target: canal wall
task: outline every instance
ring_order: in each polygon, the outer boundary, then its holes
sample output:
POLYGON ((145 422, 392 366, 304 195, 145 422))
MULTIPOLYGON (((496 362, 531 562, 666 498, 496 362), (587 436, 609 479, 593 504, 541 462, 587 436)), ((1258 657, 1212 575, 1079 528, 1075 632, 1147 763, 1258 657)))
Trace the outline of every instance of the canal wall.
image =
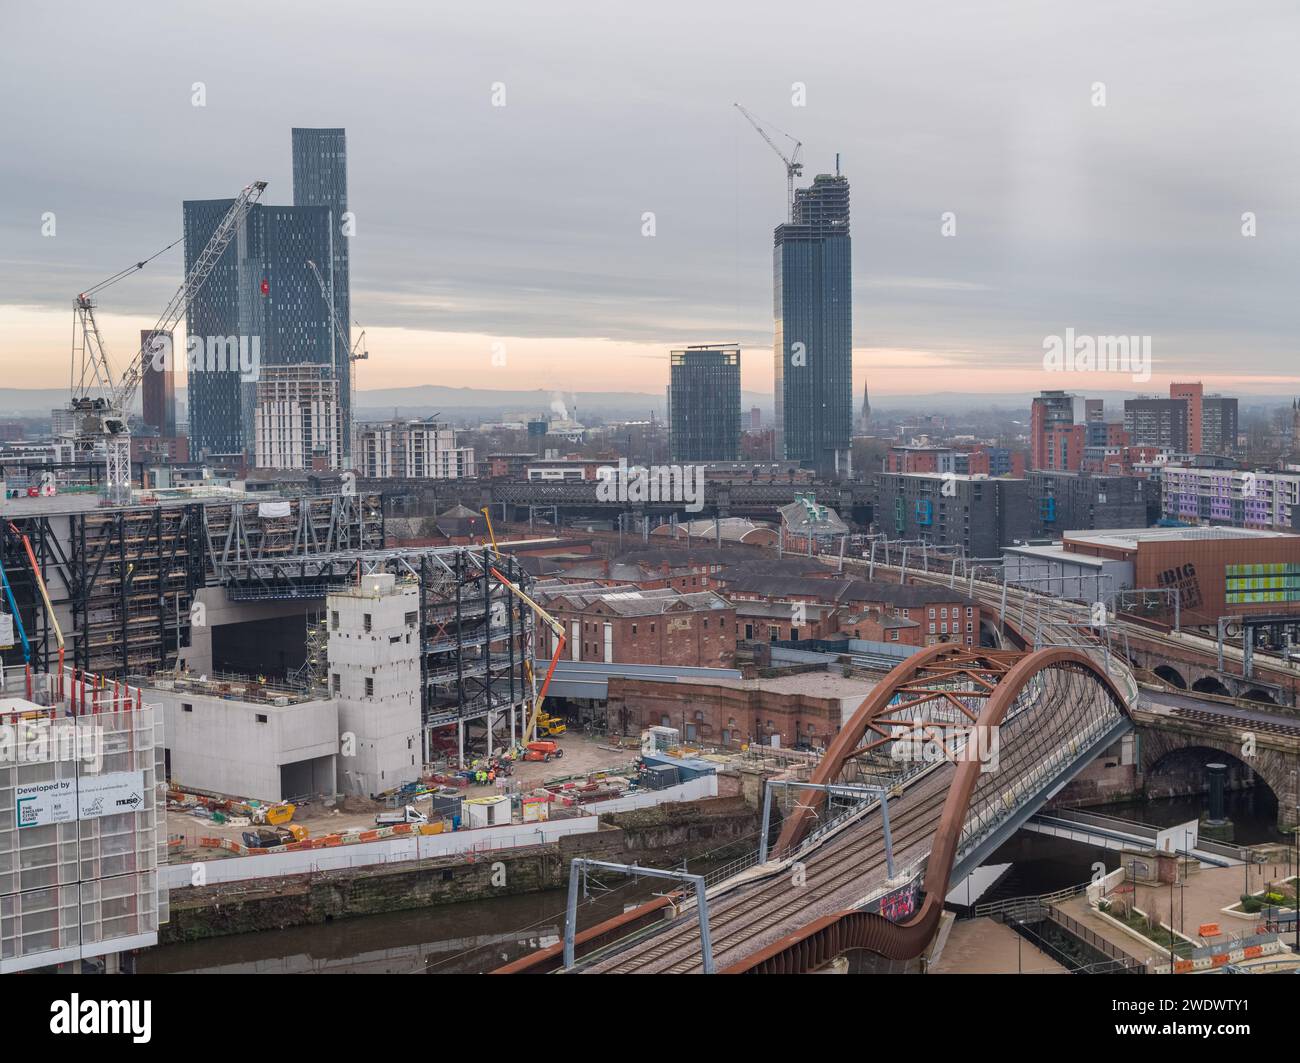
POLYGON ((581 857, 654 866, 708 853, 712 857, 737 856, 755 845, 759 822, 757 811, 740 797, 722 797, 600 815, 598 829, 567 834, 543 844, 505 849, 225 882, 208 880, 204 885, 173 888, 170 895, 170 921, 160 929, 160 944, 298 926, 314 925, 341 919, 514 895, 565 887, 570 859, 581 857))

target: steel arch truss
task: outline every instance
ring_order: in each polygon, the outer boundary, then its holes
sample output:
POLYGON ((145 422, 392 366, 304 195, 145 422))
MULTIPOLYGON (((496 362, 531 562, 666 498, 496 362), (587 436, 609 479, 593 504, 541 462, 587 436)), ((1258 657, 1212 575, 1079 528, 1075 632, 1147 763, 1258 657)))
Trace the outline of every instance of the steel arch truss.
MULTIPOLYGON (((959 759, 967 748, 973 753, 979 714, 1009 669, 1026 655, 1016 651, 971 649, 941 643, 905 660, 877 685, 832 742, 811 781, 820 785, 861 782, 897 785, 925 767, 939 748, 949 760, 959 759), (899 761, 906 770, 898 774, 899 761)), ((795 810, 787 819, 774 851, 778 857, 789 852, 807 837, 826 802, 826 791, 806 790, 800 795, 795 810)))
MULTIPOLYGON (((973 699, 982 703, 974 726, 998 730, 1002 753, 996 769, 992 771, 971 756, 957 761, 934 833, 925 873, 925 899, 915 917, 897 924, 877 913, 850 908, 824 915, 724 969, 728 973, 779 973, 811 970, 849 949, 865 949, 896 960, 913 959, 925 951, 938 925, 955 867, 973 867, 1051 793, 1128 725, 1129 705, 1122 691, 1091 655, 1075 649, 1057 648, 1028 653, 966 651, 935 647, 900 664, 860 706, 811 778, 814 783, 835 782, 851 762, 880 739, 879 727, 901 706, 952 705, 951 685, 993 683, 973 699)), ((808 790, 784 828, 776 852, 791 852, 810 833, 821 793, 808 790)), ((968 688, 956 700, 968 698, 968 688)))

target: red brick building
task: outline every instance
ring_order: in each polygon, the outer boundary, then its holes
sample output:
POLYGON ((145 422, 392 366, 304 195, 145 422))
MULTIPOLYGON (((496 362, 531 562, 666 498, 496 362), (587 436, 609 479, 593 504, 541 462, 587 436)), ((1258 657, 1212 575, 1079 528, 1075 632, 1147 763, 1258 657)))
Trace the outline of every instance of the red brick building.
POLYGON ((872 690, 874 683, 858 678, 847 679, 835 672, 817 671, 765 679, 705 679, 683 678, 673 682, 610 676, 608 683, 608 724, 612 734, 634 734, 651 725, 679 727, 685 740, 711 746, 734 747, 755 742, 770 746, 774 734, 780 746, 824 748, 872 690))
MULTIPOLYGON (((698 667, 732 667, 735 657, 736 610, 723 596, 711 591, 681 593, 669 588, 641 590, 617 590, 595 584, 560 584, 549 581, 537 585, 535 592, 546 609, 563 625, 568 636, 564 654, 569 660, 632 664, 675 664, 698 667)), ((548 655, 554 653, 555 635, 542 628, 541 649, 548 655)))
MULTIPOLYGON (((855 638, 922 646, 951 642, 979 646, 980 605, 956 590, 942 587, 877 583, 842 577, 829 579, 797 576, 731 575, 724 573, 722 592, 740 609, 746 601, 781 604, 788 613, 797 603, 835 608, 840 632, 855 638), (916 622, 917 627, 889 622, 896 620, 916 622)), ((800 634, 799 638, 828 637, 800 634)))

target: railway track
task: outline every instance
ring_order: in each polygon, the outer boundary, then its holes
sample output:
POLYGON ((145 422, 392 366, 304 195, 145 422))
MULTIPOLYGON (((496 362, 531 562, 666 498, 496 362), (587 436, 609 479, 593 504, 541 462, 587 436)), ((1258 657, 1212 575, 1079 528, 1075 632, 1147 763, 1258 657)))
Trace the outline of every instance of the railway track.
MULTIPOLYGON (((760 881, 742 884, 709 898, 711 936, 716 966, 721 969, 774 942, 792 930, 831 912, 853 907, 886 881, 885 851, 878 806, 799 860, 804 866, 803 885, 793 886, 789 864, 760 881)), ((624 943, 617 943, 582 965, 583 973, 691 973, 703 970, 695 905, 689 902, 670 923, 636 933, 624 943)), ((890 821, 896 868, 914 865, 927 856, 946 801, 955 766, 943 762, 915 780, 902 797, 890 801, 890 821)), ((987 799, 990 792, 1026 777, 1039 763, 1042 751, 1017 742, 972 802, 972 809, 987 799)), ((1044 727, 1073 711, 1067 683, 1050 693, 1051 700, 1038 724, 1044 727)))

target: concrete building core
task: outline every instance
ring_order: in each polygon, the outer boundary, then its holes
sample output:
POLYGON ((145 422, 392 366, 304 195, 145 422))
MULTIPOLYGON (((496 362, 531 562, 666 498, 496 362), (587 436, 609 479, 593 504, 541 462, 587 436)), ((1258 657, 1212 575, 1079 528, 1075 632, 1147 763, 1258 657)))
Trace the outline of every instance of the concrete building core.
POLYGON ((417 581, 398 581, 391 572, 364 576, 359 583, 328 595, 330 692, 337 697, 340 740, 338 783, 340 792, 374 795, 418 779, 422 766, 422 732, 420 651, 420 590, 417 581))

